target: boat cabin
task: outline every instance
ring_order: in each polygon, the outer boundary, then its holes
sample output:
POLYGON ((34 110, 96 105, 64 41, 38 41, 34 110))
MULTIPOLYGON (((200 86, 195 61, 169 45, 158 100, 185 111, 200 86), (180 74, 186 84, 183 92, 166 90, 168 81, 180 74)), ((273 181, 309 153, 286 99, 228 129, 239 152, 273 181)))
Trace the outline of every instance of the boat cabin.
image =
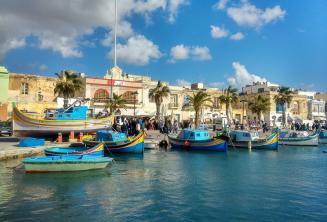
POLYGON ((258 133, 258 132, 241 131, 232 131, 231 133, 231 137, 232 141, 252 141, 260 139, 258 133))
POLYGON ((87 119, 87 115, 88 107, 86 106, 70 106, 70 107, 66 109, 62 108, 53 110, 49 109, 48 108, 45 112, 45 119, 56 120, 83 120, 87 119))
POLYGON ((208 131, 207 130, 193 129, 183 129, 179 134, 177 138, 182 139, 199 140, 206 140, 210 139, 210 135, 208 131))
POLYGON ((96 140, 101 141, 110 141, 114 142, 126 140, 127 138, 125 133, 115 132, 117 131, 105 130, 98 130, 96 134, 96 140))

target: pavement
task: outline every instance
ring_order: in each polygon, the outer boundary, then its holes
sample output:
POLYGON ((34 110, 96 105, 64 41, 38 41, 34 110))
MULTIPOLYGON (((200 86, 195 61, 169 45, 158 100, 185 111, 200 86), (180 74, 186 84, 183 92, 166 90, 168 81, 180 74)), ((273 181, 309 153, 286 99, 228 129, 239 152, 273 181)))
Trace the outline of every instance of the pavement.
MULTIPOLYGON (((19 142, 19 138, 6 136, 0 136, 0 161, 5 160, 21 158, 32 156, 40 155, 44 154, 44 149, 50 146, 69 146, 70 143, 66 142, 59 144, 54 142, 46 141, 45 145, 43 146, 31 147, 19 147, 17 146, 19 142)), ((144 142, 149 144, 154 143, 158 143, 165 138, 165 135, 161 134, 158 130, 149 130, 151 131, 147 131, 147 135, 144 142)), ((167 141, 167 136, 166 139, 167 141)))
POLYGON ((0 161, 3 160, 15 159, 20 158, 31 156, 41 155, 44 153, 44 149, 50 146, 67 146, 70 144, 68 143, 64 143, 60 144, 47 141, 46 140, 45 146, 29 147, 19 147, 17 146, 19 142, 19 138, 11 137, 0 137, 0 161))

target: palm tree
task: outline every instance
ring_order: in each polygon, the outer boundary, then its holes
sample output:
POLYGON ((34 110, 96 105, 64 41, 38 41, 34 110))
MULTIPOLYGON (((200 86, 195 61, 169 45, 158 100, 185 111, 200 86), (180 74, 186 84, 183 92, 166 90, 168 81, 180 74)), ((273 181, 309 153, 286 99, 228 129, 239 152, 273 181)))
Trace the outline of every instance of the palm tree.
POLYGON ((254 101, 249 102, 248 106, 252 113, 255 113, 257 116, 260 123, 261 121, 262 112, 263 113, 265 113, 269 111, 270 109, 270 102, 268 97, 265 97, 261 95, 259 95, 254 98, 254 101))
POLYGON ((114 113, 117 109, 124 108, 128 107, 126 106, 127 100, 122 96, 124 95, 120 95, 118 96, 117 94, 113 93, 113 95, 112 99, 108 99, 110 100, 106 103, 105 108, 110 110, 110 114, 114 113))
POLYGON ((161 105, 163 101, 163 98, 168 97, 170 90, 168 86, 164 84, 160 81, 158 81, 157 86, 149 91, 149 98, 154 100, 156 105, 156 115, 158 120, 160 117, 160 111, 161 105))
POLYGON ((212 103, 212 101, 209 95, 206 93, 202 91, 198 91, 195 95, 193 92, 193 96, 190 96, 189 98, 189 102, 191 106, 193 106, 195 113, 195 128, 197 128, 199 126, 200 118, 199 118, 201 110, 204 106, 211 106, 207 103, 209 102, 212 103))
POLYGON ((286 104, 290 104, 292 100, 293 96, 292 95, 293 93, 290 88, 286 87, 282 87, 278 90, 278 94, 274 96, 274 99, 276 103, 276 106, 281 105, 282 109, 282 123, 284 127, 286 124, 286 104))
POLYGON ((64 108, 68 108, 68 100, 70 97, 74 97, 76 92, 82 88, 83 84, 81 79, 76 73, 72 71, 64 70, 64 71, 54 74, 58 76, 58 80, 57 81, 54 90, 54 94, 57 94, 64 97, 64 108))
POLYGON ((223 96, 222 94, 219 98, 220 103, 225 104, 226 106, 226 111, 227 121, 229 125, 230 123, 230 116, 232 105, 237 103, 238 101, 238 95, 237 91, 239 91, 235 88, 230 87, 232 86, 228 86, 228 88, 223 91, 223 96))

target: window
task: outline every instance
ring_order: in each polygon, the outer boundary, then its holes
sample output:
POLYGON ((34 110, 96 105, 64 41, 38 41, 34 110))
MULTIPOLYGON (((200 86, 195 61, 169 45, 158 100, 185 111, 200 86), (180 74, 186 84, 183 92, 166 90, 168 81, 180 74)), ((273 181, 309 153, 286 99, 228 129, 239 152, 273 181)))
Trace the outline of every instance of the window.
POLYGON ((174 94, 173 94, 171 95, 170 96, 170 104, 171 104, 176 107, 177 107, 178 103, 178 95, 174 94))
POLYGON ((106 90, 102 89, 98 89, 98 91, 97 89, 94 95, 94 101, 97 102, 106 102, 109 98, 109 94, 106 90))
POLYGON ((264 92, 264 88, 258 88, 258 93, 263 93, 264 92))
POLYGON ((280 113, 281 112, 283 111, 283 105, 281 103, 277 103, 276 106, 276 112, 280 113))
POLYGON ((28 95, 29 86, 28 83, 24 82, 22 83, 21 84, 21 94, 26 95, 28 95))
POLYGON ((220 105, 219 102, 219 97, 214 97, 213 106, 215 108, 220 108, 219 105, 220 105))
POLYGON ((126 103, 134 103, 134 100, 136 104, 137 102, 137 95, 134 93, 138 93, 135 91, 136 92, 132 91, 128 91, 124 93, 123 94, 124 99, 128 102, 126 103))
POLYGON ((37 96, 38 98, 37 97, 38 102, 42 102, 43 100, 43 96, 41 91, 39 91, 37 96))

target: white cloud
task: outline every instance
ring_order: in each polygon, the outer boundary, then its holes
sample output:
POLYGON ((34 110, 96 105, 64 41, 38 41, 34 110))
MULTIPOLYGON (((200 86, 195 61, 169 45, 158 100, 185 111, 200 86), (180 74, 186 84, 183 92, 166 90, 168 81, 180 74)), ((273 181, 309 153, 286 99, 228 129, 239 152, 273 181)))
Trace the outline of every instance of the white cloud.
POLYGON ((185 46, 182 44, 178 45, 177 45, 171 48, 170 54, 173 60, 184 60, 189 58, 190 50, 190 48, 186 46, 185 46))
POLYGON ((214 6, 213 5, 214 9, 220 10, 224 10, 225 9, 227 4, 229 0, 219 0, 214 6))
POLYGON ((232 64, 235 71, 234 75, 228 78, 227 81, 228 83, 234 87, 239 88, 239 89, 248 84, 252 84, 254 82, 264 82, 268 81, 264 78, 254 74, 249 73, 245 66, 237 62, 233 62, 232 64))
MULTIPOLYGON (((159 59, 162 55, 162 54, 159 49, 159 47, 149 40, 142 35, 135 35, 137 36, 133 36, 128 39, 126 44, 125 45, 121 44, 117 44, 117 59, 124 63, 136 65, 145 65, 149 63, 151 59, 159 59)), ((109 53, 109 57, 112 58, 113 56, 113 51, 112 49, 109 53)))
POLYGON ((240 32, 238 32, 230 36, 230 39, 238 41, 238 40, 242 40, 244 38, 244 34, 240 32))
POLYGON ((212 58, 211 53, 210 55, 210 51, 208 47, 202 47, 196 46, 192 48, 191 53, 193 59, 196 60, 211 60, 212 58))
POLYGON ((177 45, 171 48, 170 52, 170 56, 171 58, 167 62, 174 63, 178 60, 185 60, 190 58, 193 60, 197 60, 201 61, 208 60, 212 59, 209 48, 205 46, 201 47, 202 46, 186 46, 182 44, 178 45, 177 45))
POLYGON ((228 16, 232 18, 238 25, 242 26, 246 26, 250 27, 259 28, 266 24, 277 21, 283 19, 286 13, 286 11, 282 9, 279 5, 277 5, 271 8, 262 9, 258 8, 254 5, 245 0, 240 6, 235 6, 227 8, 227 12, 228 16))
MULTIPOLYGON (((114 25, 114 1, 102 0, 93 1, 85 0, 76 0, 72 1, 62 0, 51 1, 37 0, 22 1, 20 0, 12 0, 8 1, 1 1, 0 14, 0 28, 1 32, 0 39, 0 59, 11 49, 24 46, 27 44, 15 44, 10 46, 10 41, 15 40, 23 40, 30 35, 37 39, 37 47, 44 49, 49 49, 59 53, 64 57, 81 57, 83 54, 81 48, 83 45, 83 38, 93 33, 95 29, 101 27, 107 29, 109 33, 106 38, 102 43, 107 46, 111 46, 112 36, 111 31, 114 25)), ((175 21, 179 9, 189 1, 184 0, 119 0, 118 9, 118 36, 125 40, 136 34, 135 33, 132 26, 128 20, 134 15, 141 15, 147 20, 151 20, 151 15, 156 11, 161 10, 166 13, 170 22, 175 21)))
MULTIPOLYGON (((168 20, 170 23, 174 23, 177 15, 178 14, 178 10, 182 5, 186 5, 189 4, 189 0, 169 0, 167 6, 168 6, 167 9, 168 7, 169 16, 168 20)), ((155 1, 157 0, 153 0, 155 1)))
POLYGON ((220 27, 212 25, 210 26, 211 28, 211 36, 214 38, 223 38, 228 36, 229 35, 229 31, 223 28, 224 27, 220 27))
POLYGON ((225 84, 224 82, 211 82, 207 85, 210 87, 218 88, 222 88, 226 85, 225 84))
POLYGON ((177 79, 176 82, 177 85, 180 86, 190 86, 191 84, 192 83, 184 79, 177 79))

